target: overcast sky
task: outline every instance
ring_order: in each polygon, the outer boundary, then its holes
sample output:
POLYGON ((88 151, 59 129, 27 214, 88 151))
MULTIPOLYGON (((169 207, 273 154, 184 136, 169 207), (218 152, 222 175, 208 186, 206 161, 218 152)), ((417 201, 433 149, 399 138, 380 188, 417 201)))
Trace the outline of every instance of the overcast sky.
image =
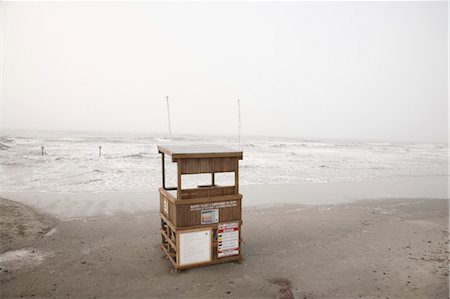
POLYGON ((435 2, 316 2, 174 3, 137 2, 131 3, 108 2, 42 3, 2 2, 2 69, 3 127, 13 129, 89 130, 167 132, 166 95, 170 98, 173 134, 237 134, 237 99, 241 100, 243 135, 283 136, 403 141, 446 142, 448 113, 448 12, 447 1, 435 2))

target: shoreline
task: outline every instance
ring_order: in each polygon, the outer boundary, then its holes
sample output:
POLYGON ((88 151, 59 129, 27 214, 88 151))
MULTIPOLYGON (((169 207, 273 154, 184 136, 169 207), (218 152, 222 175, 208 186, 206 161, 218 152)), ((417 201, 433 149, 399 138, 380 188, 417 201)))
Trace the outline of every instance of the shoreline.
MULTIPOLYGON (((240 186, 240 191, 243 195, 243 208, 245 209, 263 206, 267 207, 288 204, 313 205, 329 205, 349 203, 367 199, 391 199, 400 198, 419 199, 424 198, 449 199, 448 190, 448 176, 446 177, 415 177, 388 179, 382 179, 360 182, 330 183, 275 184, 271 185, 246 185, 240 186)), ((124 214, 132 214, 140 212, 150 212, 159 210, 159 194, 156 190, 149 192, 87 192, 73 193, 51 192, 6 192, 0 191, 0 196, 29 206, 42 213, 49 214, 61 220, 96 217, 106 217, 124 214)))

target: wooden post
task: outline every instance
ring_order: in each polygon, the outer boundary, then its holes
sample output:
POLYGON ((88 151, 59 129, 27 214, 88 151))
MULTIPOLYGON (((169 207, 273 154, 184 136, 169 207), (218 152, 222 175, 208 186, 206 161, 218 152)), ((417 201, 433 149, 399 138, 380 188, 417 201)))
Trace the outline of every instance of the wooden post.
POLYGON ((235 170, 235 194, 238 194, 239 192, 239 169, 238 162, 239 164, 239 159, 236 159, 235 162, 236 163, 235 170))
POLYGON ((101 157, 102 153, 101 154, 102 146, 99 146, 99 157, 101 157))
POLYGON ((211 185, 214 186, 215 186, 215 173, 211 173, 211 185))
POLYGON ((44 146, 41 146, 41 156, 44 156, 44 146))
POLYGON ((165 154, 163 153, 161 153, 162 169, 162 188, 164 189, 166 188, 165 183, 165 154))
POLYGON ((181 159, 177 161, 177 174, 178 172, 177 179, 177 198, 180 199, 181 199, 182 184, 181 179, 181 159))

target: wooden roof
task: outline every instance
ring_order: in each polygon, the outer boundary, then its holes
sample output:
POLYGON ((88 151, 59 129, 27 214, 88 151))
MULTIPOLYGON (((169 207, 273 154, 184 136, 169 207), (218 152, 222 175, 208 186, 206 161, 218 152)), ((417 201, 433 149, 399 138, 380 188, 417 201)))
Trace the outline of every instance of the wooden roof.
POLYGON ((185 144, 187 145, 159 145, 157 146, 159 153, 163 153, 171 156, 174 160, 182 158, 214 158, 233 157, 241 159, 243 155, 242 151, 238 151, 224 146, 217 145, 213 145, 199 144, 191 145, 185 144))

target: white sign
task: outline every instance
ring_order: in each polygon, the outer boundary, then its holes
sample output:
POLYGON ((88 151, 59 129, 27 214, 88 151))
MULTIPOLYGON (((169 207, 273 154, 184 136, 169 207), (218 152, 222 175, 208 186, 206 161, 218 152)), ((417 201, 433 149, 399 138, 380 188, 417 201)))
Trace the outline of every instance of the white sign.
POLYGON ((219 209, 212 209, 208 210, 202 210, 201 213, 201 224, 209 224, 218 223, 219 221, 219 209))
POLYGON ((237 205, 237 201, 224 201, 226 202, 221 202, 207 203, 190 205, 190 210, 193 211, 208 209, 225 208, 236 207, 237 205))
POLYGON ((223 224, 219 224, 217 232, 218 242, 218 256, 219 258, 228 256, 239 255, 239 227, 238 223, 225 223, 223 224))
POLYGON ((212 238, 211 229, 207 229, 205 230, 201 230, 182 232, 179 233, 179 265, 182 266, 199 263, 207 262, 211 260, 211 244, 212 238))

